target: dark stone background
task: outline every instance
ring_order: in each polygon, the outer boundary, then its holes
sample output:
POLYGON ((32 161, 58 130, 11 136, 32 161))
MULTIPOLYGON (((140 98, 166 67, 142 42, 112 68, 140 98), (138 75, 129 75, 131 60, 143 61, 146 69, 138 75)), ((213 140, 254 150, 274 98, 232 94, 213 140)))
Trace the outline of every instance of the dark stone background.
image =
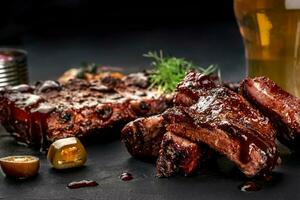
POLYGON ((112 1, 105 2, 90 0, 57 0, 47 1, 29 0, 23 1, 12 0, 1 2, 0 22, 0 46, 7 47, 7 46, 23 48, 29 52, 29 66, 31 81, 42 79, 54 79, 71 66, 78 65, 84 61, 108 65, 124 66, 126 71, 135 71, 149 67, 149 61, 141 56, 150 50, 163 50, 168 54, 186 58, 201 66, 206 66, 210 64, 217 64, 221 68, 223 79, 232 80, 241 79, 245 73, 242 41, 233 15, 232 0, 204 1, 195 3, 187 2, 159 2, 153 1, 136 3, 112 1))
MULTIPOLYGON (((10 0, 1 2, 0 22, 0 47, 17 47, 26 49, 29 54, 29 66, 31 81, 42 79, 54 79, 71 66, 79 65, 83 61, 94 62, 105 65, 122 66, 126 72, 138 71, 149 67, 149 60, 143 58, 142 54, 150 50, 163 50, 169 54, 186 58, 201 66, 206 66, 210 64, 218 64, 221 69, 223 80, 239 80, 245 76, 245 69, 243 45, 234 17, 231 0, 220 0, 200 1, 193 3, 182 1, 178 3, 174 2, 165 3, 152 1, 143 1, 136 3, 111 1, 107 2, 87 0, 56 0, 48 1, 28 0, 24 1, 10 0)), ((13 180, 0 176, 0 199, 170 199, 174 200, 179 199, 257 199, 300 199, 298 188, 300 177, 299 167, 300 163, 296 155, 287 155, 283 157, 283 165, 277 168, 274 174, 274 182, 264 186, 262 191, 251 193, 244 193, 238 190, 238 186, 246 180, 237 170, 221 162, 204 173, 200 172, 192 177, 185 177, 179 176, 168 179, 159 179, 155 177, 155 165, 134 159, 128 154, 123 144, 118 141, 107 143, 95 144, 87 146, 88 160, 85 167, 75 170, 61 172, 51 169, 44 154, 29 148, 18 145, 5 131, 0 130, 0 157, 15 154, 31 154, 41 157, 41 167, 39 175, 33 179, 21 181, 13 180), (99 187, 70 190, 65 187, 70 182, 82 179, 93 179, 99 183, 99 187), (125 171, 133 173, 134 179, 129 182, 122 182, 118 176, 125 171)))

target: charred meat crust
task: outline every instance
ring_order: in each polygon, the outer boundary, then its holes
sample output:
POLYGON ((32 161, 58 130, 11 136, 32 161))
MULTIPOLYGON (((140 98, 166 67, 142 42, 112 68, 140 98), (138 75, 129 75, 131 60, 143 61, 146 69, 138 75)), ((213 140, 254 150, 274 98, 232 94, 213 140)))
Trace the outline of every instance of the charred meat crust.
MULTIPOLYGON (((165 96, 154 90, 149 90, 134 86, 127 86, 123 80, 107 76, 106 79, 89 81, 73 79, 64 84, 60 84, 55 81, 47 81, 39 82, 35 85, 23 85, 5 88, 0 95, 0 102, 2 103, 0 109, 0 118, 2 125, 20 141, 29 144, 37 146, 42 146, 57 139, 71 136, 84 137, 95 134, 101 134, 101 130, 113 127, 117 124, 129 122, 139 117, 148 116, 160 113, 170 106, 170 98, 165 96)), ((113 134, 117 134, 120 132, 114 132, 113 134)))
POLYGON ((166 132, 165 127, 164 119, 159 115, 146 118, 140 118, 136 120, 131 122, 125 126, 121 132, 121 136, 122 140, 125 144, 130 154, 135 157, 152 160, 157 158, 159 153, 160 146, 164 133, 166 132))
POLYGON ((249 176, 253 176, 262 171, 269 171, 273 169, 276 164, 278 156, 276 151, 274 152, 267 144, 260 141, 255 137, 255 139, 251 138, 251 134, 257 134, 255 133, 249 133, 249 130, 244 131, 235 126, 225 127, 222 124, 213 126, 205 124, 191 123, 193 120, 188 113, 187 108, 180 108, 178 107, 167 110, 163 115, 168 125, 166 130, 197 143, 202 143, 206 144, 211 148, 224 155, 238 166, 245 175, 249 176), (183 121, 181 116, 185 116, 187 120, 183 121), (248 136, 248 140, 241 139, 248 136))
POLYGON ((300 100, 287 92, 283 90, 278 86, 273 81, 268 78, 264 77, 259 77, 251 79, 247 79, 242 82, 240 89, 241 94, 251 102, 255 106, 259 109, 267 116, 271 119, 274 125, 278 131, 278 140, 292 149, 297 151, 297 148, 300 143, 300 100))
MULTIPOLYGON (((206 135, 202 133, 196 134, 198 129, 205 129, 205 133, 208 131, 212 135, 216 135, 216 139, 211 139, 212 144, 207 144, 212 147, 214 141, 219 139, 236 141, 238 142, 228 142, 228 148, 225 144, 224 150, 219 149, 219 152, 225 155, 239 166, 242 171, 248 176, 252 176, 256 174, 260 171, 269 171, 273 169, 277 162, 278 154, 275 143, 276 135, 276 131, 268 118, 264 116, 257 110, 250 105, 242 96, 227 88, 215 82, 208 77, 198 73, 190 72, 178 87, 175 97, 175 104, 179 108, 172 108, 163 113, 163 115, 168 124, 174 124, 180 127, 180 123, 184 123, 184 127, 194 130, 189 134, 178 131, 178 134, 187 134, 185 137, 195 141, 196 139, 193 134, 198 135, 198 139, 202 142, 209 143, 209 137, 204 140, 200 137, 206 135), (186 107, 186 94, 193 94, 193 104, 186 107), (251 152, 255 152, 256 156, 251 158, 251 152), (243 166, 247 163, 251 163, 249 166, 243 166), (226 137, 221 137, 224 133, 226 137), (221 138, 217 138, 219 134, 221 138), (234 148, 230 150, 231 146, 234 148), (182 102, 184 106, 181 106, 182 102)), ((213 147, 214 149, 223 148, 221 142, 220 146, 216 145, 213 147)), ((180 129, 175 129, 167 128, 168 131, 175 131, 180 129)))
POLYGON ((170 132, 167 132, 164 136, 160 147, 159 156, 156 163, 157 175, 159 177, 169 177, 178 173, 185 175, 185 176, 190 175, 197 169, 201 155, 200 150, 197 144, 190 141, 181 137, 177 136, 170 132))
MULTIPOLYGON (((194 143, 207 145, 211 148, 224 155, 238 166, 245 175, 251 177, 260 174, 269 173, 275 166, 279 158, 275 142, 276 132, 270 120, 253 107, 242 96, 212 80, 207 76, 194 72, 189 72, 183 81, 178 85, 174 100, 174 107, 166 110, 161 115, 167 131, 178 136, 186 139, 194 143)), ((160 152, 166 154, 162 148, 160 152)), ((134 142, 127 146, 133 146, 134 142)), ((151 131, 146 132, 151 135, 151 131)))

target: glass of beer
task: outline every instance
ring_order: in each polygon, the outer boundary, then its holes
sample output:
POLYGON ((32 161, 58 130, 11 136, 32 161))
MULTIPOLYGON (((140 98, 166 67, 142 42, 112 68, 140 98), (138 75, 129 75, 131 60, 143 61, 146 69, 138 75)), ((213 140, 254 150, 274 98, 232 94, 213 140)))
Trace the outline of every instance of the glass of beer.
POLYGON ((266 76, 273 80, 284 89, 300 98, 300 0, 234 0, 234 8, 236 17, 244 43, 247 63, 247 74, 249 77, 262 76, 266 76))

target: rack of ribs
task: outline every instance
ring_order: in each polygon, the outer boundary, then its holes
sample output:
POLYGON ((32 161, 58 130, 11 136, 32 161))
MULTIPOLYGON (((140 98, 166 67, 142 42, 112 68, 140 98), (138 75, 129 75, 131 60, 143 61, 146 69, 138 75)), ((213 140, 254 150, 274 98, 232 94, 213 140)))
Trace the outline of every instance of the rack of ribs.
MULTIPOLYGON (((204 144, 224 155, 236 165, 246 176, 250 177, 260 174, 269 173, 275 166, 278 162, 279 158, 275 142, 276 136, 276 132, 270 120, 253 107, 242 96, 231 90, 217 83, 209 77, 195 72, 189 72, 185 78, 177 87, 174 99, 174 107, 168 109, 161 114, 147 118, 136 119, 134 123, 128 123, 122 131, 122 137, 130 153, 139 158, 139 154, 150 155, 148 151, 139 146, 148 146, 155 147, 154 154, 157 158, 159 164, 165 159, 165 155, 170 153, 163 142, 159 138, 163 138, 166 133, 178 136, 179 140, 173 140, 177 147, 178 152, 185 151, 187 142, 179 142, 180 138, 187 140, 193 144, 198 144, 198 150, 191 154, 186 154, 192 158, 185 157, 184 160, 193 160, 193 158, 200 158, 201 145, 204 144), (157 125, 154 128, 150 125, 152 122, 157 125), (158 146, 160 146, 160 150, 156 151, 158 146), (135 140, 141 141, 138 144, 135 140)), ((169 165, 160 165, 157 172, 158 176, 168 176, 174 173, 174 166, 168 173, 168 168, 162 169, 162 166, 171 166, 169 165)), ((186 166, 183 168, 181 164, 177 165, 177 169, 182 169, 180 173, 189 174, 189 170, 182 172, 185 169, 195 169, 194 162, 185 162, 189 164, 191 168, 186 166)))
MULTIPOLYGON (((7 87, 0 91, 0 120, 2 124, 18 141, 32 145, 45 148, 49 143, 61 138, 76 136, 80 138, 84 138, 90 135, 101 135, 105 129, 110 129, 140 117, 149 116, 163 112, 166 108, 170 106, 170 97, 162 95, 157 91, 147 89, 131 82, 129 83, 124 79, 116 78, 108 75, 100 80, 94 80, 90 81, 75 79, 70 80, 63 84, 53 81, 47 81, 39 82, 34 85, 23 85, 7 87)), ((118 135, 120 130, 107 133, 118 135)))
POLYGON ((278 86, 273 81, 268 78, 264 77, 258 77, 253 79, 247 79, 242 82, 240 89, 241 93, 255 106, 258 108, 267 116, 273 121, 275 126, 278 130, 278 137, 279 141, 293 150, 299 150, 300 140, 300 100, 294 96, 285 91, 278 86))

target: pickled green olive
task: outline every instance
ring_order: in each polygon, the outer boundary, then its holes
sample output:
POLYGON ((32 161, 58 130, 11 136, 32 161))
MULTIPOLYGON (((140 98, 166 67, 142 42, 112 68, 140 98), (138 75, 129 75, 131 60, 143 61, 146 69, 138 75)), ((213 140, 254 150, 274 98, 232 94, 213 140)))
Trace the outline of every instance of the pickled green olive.
POLYGON ((81 142, 75 137, 70 137, 68 138, 60 139, 52 143, 48 151, 48 155, 47 156, 48 160, 53 167, 53 168, 58 169, 65 169, 77 167, 84 165, 87 159, 87 154, 85 149, 81 142))
POLYGON ((38 173, 40 165, 39 158, 32 156, 24 155, 26 156, 11 156, 5 157, 0 159, 0 165, 2 170, 7 177, 11 177, 19 179, 23 179, 28 178, 34 176, 38 173))

